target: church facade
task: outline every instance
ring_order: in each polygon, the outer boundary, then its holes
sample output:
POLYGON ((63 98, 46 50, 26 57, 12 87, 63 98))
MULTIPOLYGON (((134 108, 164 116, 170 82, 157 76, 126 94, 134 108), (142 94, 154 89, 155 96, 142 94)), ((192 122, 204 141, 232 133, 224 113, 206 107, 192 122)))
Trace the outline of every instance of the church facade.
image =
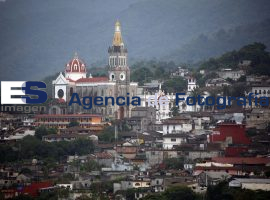
MULTIPOLYGON (((88 96, 93 98, 97 96, 103 97, 113 97, 115 98, 121 96, 125 98, 130 97, 130 98, 137 95, 137 90, 138 84, 130 81, 130 71, 127 60, 127 49, 125 48, 121 33, 121 24, 117 21, 115 25, 115 31, 112 44, 108 50, 109 55, 108 64, 108 76, 104 77, 92 77, 91 74, 87 77, 87 68, 85 63, 75 54, 74 58, 66 65, 64 73, 61 72, 57 78, 53 82, 53 98, 57 99, 61 102, 69 102, 73 93, 77 93, 83 103, 83 97, 88 96)), ((108 106, 94 106, 90 109, 85 109, 77 103, 74 103, 70 106, 65 107, 52 106, 50 109, 50 114, 84 113, 99 114, 105 117, 110 118, 122 119, 130 116, 132 105, 119 106, 115 104, 113 106, 110 100, 108 106)))

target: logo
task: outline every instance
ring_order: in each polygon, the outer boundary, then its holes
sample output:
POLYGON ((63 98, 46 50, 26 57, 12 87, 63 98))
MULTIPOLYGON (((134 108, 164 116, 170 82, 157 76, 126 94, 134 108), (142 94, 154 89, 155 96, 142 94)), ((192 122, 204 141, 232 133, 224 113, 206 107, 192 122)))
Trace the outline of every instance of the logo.
POLYGON ((44 103, 47 99, 47 93, 44 91, 38 89, 45 89, 47 85, 43 82, 37 81, 1 81, 1 104, 39 104, 44 103))

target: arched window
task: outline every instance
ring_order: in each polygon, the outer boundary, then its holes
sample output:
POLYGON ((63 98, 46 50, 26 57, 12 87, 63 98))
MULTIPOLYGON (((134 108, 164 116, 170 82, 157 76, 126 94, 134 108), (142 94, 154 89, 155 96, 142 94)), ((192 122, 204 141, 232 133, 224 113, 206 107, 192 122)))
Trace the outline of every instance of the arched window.
POLYGON ((73 92, 73 87, 71 87, 70 90, 70 96, 72 96, 73 92))

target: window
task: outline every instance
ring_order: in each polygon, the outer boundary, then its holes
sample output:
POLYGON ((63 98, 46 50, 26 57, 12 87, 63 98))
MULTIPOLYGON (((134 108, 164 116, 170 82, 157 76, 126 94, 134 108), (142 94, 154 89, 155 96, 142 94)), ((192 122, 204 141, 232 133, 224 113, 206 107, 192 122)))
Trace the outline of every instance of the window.
POLYGON ((171 142, 176 142, 176 139, 175 138, 171 138, 171 142))
POLYGON ((73 87, 71 87, 70 90, 70 96, 72 96, 73 92, 73 87))
POLYGON ((62 97, 63 99, 64 93, 65 92, 61 89, 59 89, 57 95, 59 96, 57 97, 61 99, 62 97))

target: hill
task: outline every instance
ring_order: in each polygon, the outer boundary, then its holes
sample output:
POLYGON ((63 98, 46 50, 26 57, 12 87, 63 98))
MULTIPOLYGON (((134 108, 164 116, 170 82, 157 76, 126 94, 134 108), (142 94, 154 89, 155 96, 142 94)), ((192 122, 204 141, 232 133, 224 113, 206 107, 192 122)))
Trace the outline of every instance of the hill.
MULTIPOLYGON (((65 63, 71 59, 75 51, 90 65, 101 66, 106 64, 107 58, 107 48, 111 43, 115 20, 121 20, 124 40, 128 48, 131 62, 144 59, 159 58, 169 55, 189 44, 194 47, 189 52, 175 58, 183 62, 205 58, 230 50, 231 46, 225 49, 223 44, 211 50, 211 46, 199 46, 201 40, 197 40, 202 34, 208 37, 222 28, 226 31, 237 27, 260 22, 270 17, 270 2, 266 0, 255 1, 251 0, 228 0, 224 1, 204 0, 200 1, 194 0, 119 0, 115 1, 107 0, 45 0, 8 0, 0 2, 0 80, 38 80, 46 76, 63 70, 65 63), (207 49, 210 53, 204 54, 200 53, 207 49)), ((242 43, 250 42, 244 37, 242 43)))

